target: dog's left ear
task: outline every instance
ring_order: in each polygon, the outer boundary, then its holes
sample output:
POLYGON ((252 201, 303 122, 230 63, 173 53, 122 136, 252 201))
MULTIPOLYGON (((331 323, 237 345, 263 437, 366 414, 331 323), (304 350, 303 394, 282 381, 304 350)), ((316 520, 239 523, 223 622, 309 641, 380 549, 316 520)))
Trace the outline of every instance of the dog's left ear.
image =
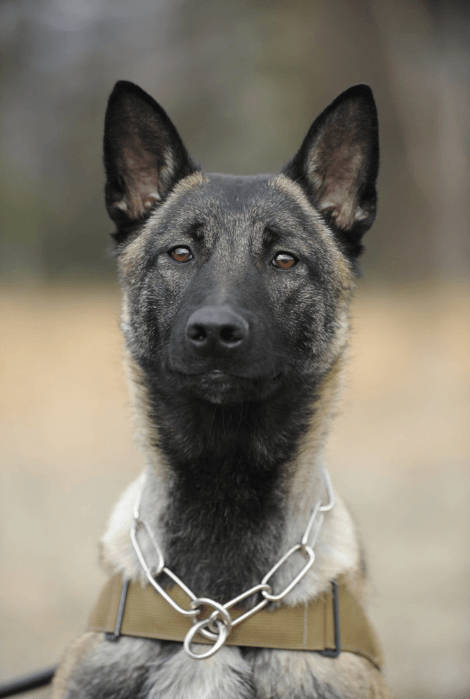
POLYGON ((197 169, 191 160, 175 127, 164 110, 154 99, 135 84, 125 81, 118 81, 108 101, 105 122, 104 145, 104 160, 106 175, 106 204, 109 215, 118 226, 118 232, 124 232, 146 218, 155 205, 163 201, 178 181, 197 169))
POLYGON ((313 123, 298 152, 282 172, 300 184, 312 202, 336 233, 346 252, 355 257, 362 251, 361 238, 374 221, 376 209, 376 193, 375 184, 378 168, 378 129, 377 112, 372 92, 367 85, 356 85, 340 94, 320 115, 313 123))

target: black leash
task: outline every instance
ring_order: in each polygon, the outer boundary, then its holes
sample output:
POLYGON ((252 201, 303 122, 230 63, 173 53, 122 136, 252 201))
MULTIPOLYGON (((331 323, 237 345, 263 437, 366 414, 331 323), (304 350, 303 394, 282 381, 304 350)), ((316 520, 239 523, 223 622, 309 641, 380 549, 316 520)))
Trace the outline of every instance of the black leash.
POLYGON ((0 698, 13 696, 22 693, 48 685, 52 680, 58 666, 52 666, 36 672, 16 678, 6 683, 0 685, 0 698))

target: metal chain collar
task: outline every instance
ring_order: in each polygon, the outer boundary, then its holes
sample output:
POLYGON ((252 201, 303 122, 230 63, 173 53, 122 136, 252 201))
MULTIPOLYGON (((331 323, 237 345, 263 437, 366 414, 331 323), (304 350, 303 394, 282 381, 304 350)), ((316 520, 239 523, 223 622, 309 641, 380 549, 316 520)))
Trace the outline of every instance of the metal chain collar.
POLYGON ((270 602, 280 602, 300 582, 315 562, 314 550, 326 513, 332 510, 335 504, 334 494, 330 478, 326 470, 322 470, 326 488, 327 503, 317 502, 313 508, 301 541, 293 546, 276 562, 259 583, 224 604, 209 598, 198 598, 186 584, 169 568, 165 564, 163 554, 160 547, 147 523, 140 516, 141 491, 135 507, 133 525, 130 531, 130 537, 135 553, 149 583, 179 614, 191 618, 193 624, 184 640, 184 649, 192 659, 205 659, 216 653, 225 643, 232 629, 262 609, 270 602), (274 592, 271 580, 284 563, 297 554, 302 555, 305 561, 298 573, 281 591, 274 592), (189 608, 185 609, 174 600, 159 583, 158 578, 163 574, 167 575, 189 598, 189 608), (138 541, 139 531, 145 532, 152 544, 157 557, 156 565, 149 567, 138 541), (263 597, 248 610, 236 618, 232 618, 229 610, 246 599, 259 594, 263 597), (191 648, 197 633, 213 643, 206 652, 197 653, 191 648), (204 607, 214 610, 207 617, 199 618, 204 607))

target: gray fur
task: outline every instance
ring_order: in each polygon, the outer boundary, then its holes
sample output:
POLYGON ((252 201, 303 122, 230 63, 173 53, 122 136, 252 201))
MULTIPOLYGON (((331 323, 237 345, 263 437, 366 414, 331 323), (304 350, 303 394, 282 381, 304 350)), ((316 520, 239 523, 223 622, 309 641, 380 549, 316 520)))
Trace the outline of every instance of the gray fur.
POLYGON ((171 699, 192 699, 199 696, 214 699, 220 697, 250 699, 255 696, 255 691, 251 669, 243 659, 238 649, 224 649, 207 663, 188 663, 180 644, 122 637, 118 642, 114 643, 100 638, 93 651, 69 677, 64 699, 88 699, 92 697, 103 699, 157 699, 164 697, 171 699))

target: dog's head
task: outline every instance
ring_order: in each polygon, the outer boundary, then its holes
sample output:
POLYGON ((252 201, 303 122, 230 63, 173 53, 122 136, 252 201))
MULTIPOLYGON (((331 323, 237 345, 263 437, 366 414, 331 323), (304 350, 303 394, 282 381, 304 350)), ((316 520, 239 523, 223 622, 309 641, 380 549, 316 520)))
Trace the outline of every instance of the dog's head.
POLYGON ((296 155, 279 174, 242 177, 202 173, 188 154, 182 140, 166 113, 152 98, 132 83, 118 82, 110 96, 106 117, 104 147, 107 209, 117 228, 114 235, 125 302, 123 325, 129 349, 138 366, 155 379, 162 391, 182 392, 211 403, 226 404, 262 399, 295 386, 313 387, 340 355, 346 342, 347 309, 363 234, 374 221, 376 204, 375 182, 378 164, 378 137, 376 109, 370 88, 359 84, 343 93, 315 120, 296 155))

